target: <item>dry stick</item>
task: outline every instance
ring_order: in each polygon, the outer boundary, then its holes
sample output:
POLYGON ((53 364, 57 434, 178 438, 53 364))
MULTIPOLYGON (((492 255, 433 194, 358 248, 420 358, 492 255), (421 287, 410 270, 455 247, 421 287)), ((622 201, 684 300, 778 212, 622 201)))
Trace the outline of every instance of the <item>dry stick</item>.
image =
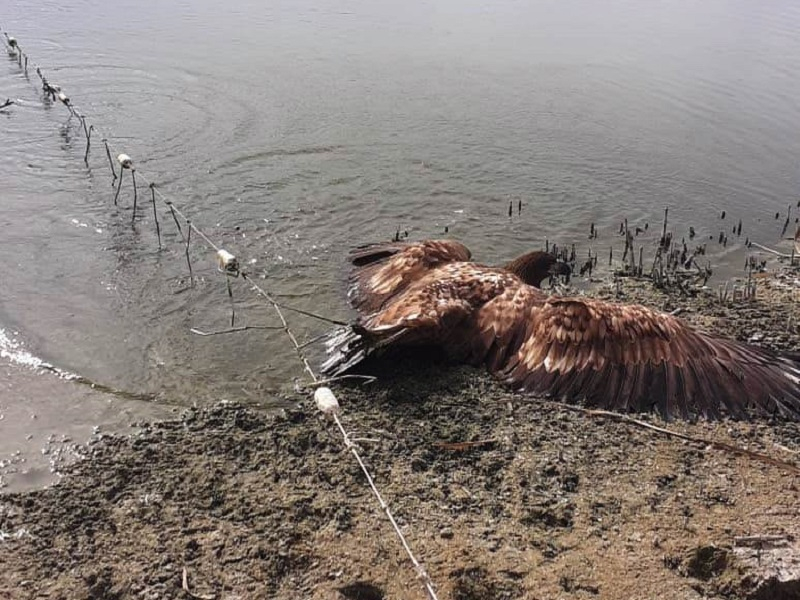
POLYGON ((103 138, 108 159, 110 168, 112 173, 113 180, 112 181, 112 187, 116 180, 117 176, 112 159, 110 150, 107 139, 103 138))
POLYGON ((580 412, 593 417, 606 418, 632 424, 673 437, 705 445, 737 455, 749 457, 757 460, 789 471, 796 474, 800 474, 800 466, 766 455, 725 443, 696 436, 692 436, 657 426, 623 414, 599 409, 590 409, 558 402, 554 403, 569 410, 580 412))
POLYGON ((189 588, 188 581, 188 575, 187 568, 183 566, 182 575, 182 590, 189 596, 197 600, 212 600, 216 597, 213 595, 202 595, 191 592, 189 588))
POLYGON ((160 231, 160 227, 158 219, 155 195, 155 183, 150 183, 151 194, 152 198, 153 213, 155 222, 158 241, 159 250, 163 249, 162 248, 160 231))

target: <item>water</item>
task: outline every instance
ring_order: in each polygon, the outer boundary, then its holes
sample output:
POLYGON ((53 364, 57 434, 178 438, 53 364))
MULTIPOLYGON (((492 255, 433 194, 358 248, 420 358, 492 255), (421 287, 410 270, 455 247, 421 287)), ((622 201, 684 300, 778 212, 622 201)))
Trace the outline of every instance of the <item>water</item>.
MULTIPOLYGON (((466 242, 481 261, 498 262, 543 245, 544 237, 588 250, 590 222, 601 230, 593 247, 605 255, 623 216, 638 224, 650 223, 646 249, 651 250, 666 205, 679 236, 692 224, 707 239, 743 219, 745 236, 777 246, 787 206, 796 202, 800 180, 800 80, 800 7, 794 2, 753 3, 677 0, 666 3, 566 1, 327 2, 308 0, 267 6, 253 0, 221 5, 205 0, 172 3, 144 0, 134 6, 90 0, 70 2, 6 0, 0 13, 0 24, 113 142, 215 241, 237 255, 271 292, 287 303, 342 319, 350 316, 343 302, 344 254, 353 244, 390 238, 398 227, 417 238, 448 234, 466 242), (507 219, 508 201, 524 201, 523 214, 507 219)), ((281 331, 259 331, 204 338, 190 334, 190 328, 223 329, 229 318, 226 290, 211 253, 197 242, 191 247, 197 285, 190 290, 180 239, 162 206, 165 250, 158 252, 146 187, 138 199, 147 216, 132 229, 130 181, 125 182, 117 209, 100 134, 94 136, 89 169, 83 165, 84 134, 62 106, 44 103, 33 70, 27 80, 12 58, 0 60, 0 95, 21 100, 0 116, 0 231, 0 328, 18 331, 29 351, 60 367, 121 390, 157 394, 162 401, 185 405, 225 398, 275 405, 275 391, 303 373, 281 331)), ((241 285, 234 290, 240 324, 275 324, 275 315, 241 285)), ((710 257, 721 276, 737 275, 744 260, 743 241, 732 237, 726 250, 710 242, 710 257)), ((324 330, 326 325, 290 316, 302 342, 324 330)))

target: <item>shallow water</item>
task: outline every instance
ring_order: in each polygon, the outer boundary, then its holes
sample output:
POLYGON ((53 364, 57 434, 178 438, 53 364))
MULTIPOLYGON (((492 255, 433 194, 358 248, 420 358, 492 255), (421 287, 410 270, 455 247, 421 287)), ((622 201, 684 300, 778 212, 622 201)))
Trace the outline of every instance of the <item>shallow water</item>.
MULTIPOLYGON (((106 135, 217 243, 236 254, 284 302, 339 318, 349 316, 342 299, 345 252, 352 244, 390 238, 398 227, 416 238, 443 235, 445 226, 485 262, 504 260, 550 239, 606 254, 622 218, 652 226, 643 240, 651 253, 666 204, 679 237, 692 225, 705 238, 744 220, 744 235, 723 249, 710 242, 710 257, 721 276, 737 275, 744 260, 743 237, 778 245, 787 205, 796 203, 799 179, 800 65, 800 6, 787 0, 769 4, 678 0, 670 3, 556 1, 325 2, 310 0, 267 6, 251 0, 223 7, 207 0, 170 3, 145 0, 134 6, 90 0, 70 2, 8 0, 0 11, 0 24, 96 124, 89 169, 83 164, 84 142, 79 123, 61 106, 44 102, 32 67, 27 79, 12 58, 0 60, 0 94, 20 101, 0 115, 2 201, 0 205, 0 328, 17 330, 31 352, 52 363, 113 387, 186 404, 222 397, 271 404, 274 390, 302 374, 285 337, 277 330, 201 338, 189 328, 224 329, 230 316, 224 281, 216 271, 212 253, 198 243, 191 245, 196 283, 190 290, 180 239, 162 205, 159 210, 166 248, 159 253, 145 186, 138 197, 145 216, 132 229, 130 180, 125 181, 117 209, 101 137, 106 135), (509 220, 506 211, 511 200, 524 202, 522 213, 509 220), (600 228, 599 240, 586 239, 592 221, 600 228)), ((240 284, 234 287, 239 324, 275 324, 274 314, 240 284)), ((302 342, 327 326, 290 315, 302 342)))

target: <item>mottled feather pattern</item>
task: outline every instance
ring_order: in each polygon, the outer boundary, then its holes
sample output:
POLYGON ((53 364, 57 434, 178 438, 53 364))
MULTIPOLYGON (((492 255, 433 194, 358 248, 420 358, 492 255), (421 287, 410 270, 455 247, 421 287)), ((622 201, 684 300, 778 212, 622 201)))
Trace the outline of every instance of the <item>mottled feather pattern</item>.
MULTIPOLYGON (((517 389, 621 411, 655 411, 666 417, 747 417, 751 410, 800 420, 800 363, 797 356, 781 356, 769 351, 698 331, 678 318, 637 305, 622 305, 581 297, 550 297, 521 279, 534 263, 522 264, 517 273, 467 262, 469 251, 454 242, 423 242, 411 245, 373 248, 374 260, 362 252, 352 277, 354 305, 361 315, 354 326, 359 338, 345 337, 349 351, 339 352, 340 359, 327 362, 330 371, 350 366, 372 351, 388 346, 430 344, 441 347, 452 359, 482 365, 517 389)), ((541 273, 530 275, 536 281, 541 273)))
POLYGON ((355 266, 349 278, 348 298, 353 308, 366 313, 379 310, 387 299, 399 293, 411 283, 416 281, 438 266, 455 261, 468 261, 471 256, 470 251, 460 243, 450 240, 433 240, 418 243, 396 242, 373 244, 360 247, 351 252, 350 261, 355 266))

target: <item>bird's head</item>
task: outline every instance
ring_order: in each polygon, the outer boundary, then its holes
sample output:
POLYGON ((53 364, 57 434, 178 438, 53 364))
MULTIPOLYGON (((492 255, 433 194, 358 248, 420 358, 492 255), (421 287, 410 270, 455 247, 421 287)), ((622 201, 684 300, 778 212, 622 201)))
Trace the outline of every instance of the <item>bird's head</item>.
POLYGON ((503 266, 505 269, 512 272, 529 285, 536 287, 540 287, 542 281, 547 278, 552 276, 565 275, 568 281, 571 274, 571 269, 569 265, 560 261, 550 253, 541 251, 534 251, 525 254, 510 262, 503 266))

